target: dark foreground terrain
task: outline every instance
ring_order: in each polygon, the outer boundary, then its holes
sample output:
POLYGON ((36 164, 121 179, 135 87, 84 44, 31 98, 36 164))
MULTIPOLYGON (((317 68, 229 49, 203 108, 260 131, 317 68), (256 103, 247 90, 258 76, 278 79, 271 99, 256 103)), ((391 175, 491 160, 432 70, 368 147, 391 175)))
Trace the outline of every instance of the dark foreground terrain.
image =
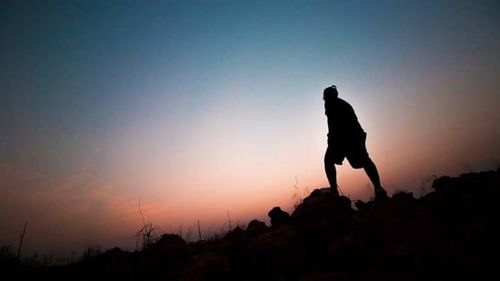
POLYGON ((132 253, 115 248, 101 254, 64 266, 40 267, 29 267, 10 257, 2 256, 0 262, 1 276, 14 280, 28 279, 53 280, 254 280, 434 280, 459 280, 476 279, 499 280, 500 262, 500 170, 465 174, 455 178, 443 177, 434 180, 432 192, 416 200, 411 193, 397 193, 387 200, 367 203, 357 202, 353 208, 350 200, 345 197, 336 198, 323 190, 314 190, 290 216, 276 207, 270 211, 272 226, 253 220, 245 229, 235 228, 220 239, 187 243, 177 235, 165 234, 155 243, 141 251, 132 253))

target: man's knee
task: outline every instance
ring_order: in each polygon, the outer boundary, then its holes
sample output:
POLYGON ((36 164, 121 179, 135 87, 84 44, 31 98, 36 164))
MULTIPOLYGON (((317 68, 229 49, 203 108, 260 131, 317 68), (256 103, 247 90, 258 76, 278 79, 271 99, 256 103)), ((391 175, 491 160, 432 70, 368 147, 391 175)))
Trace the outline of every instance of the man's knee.
POLYGON ((357 169, 361 169, 361 168, 365 169, 369 169, 373 167, 374 165, 373 161, 367 156, 368 157, 365 157, 357 159, 358 158, 348 159, 350 160, 349 162, 352 168, 357 169))
POLYGON ((369 157, 368 156, 364 162, 363 168, 368 168, 375 167, 375 165, 371 158, 369 157))
POLYGON ((333 154, 331 153, 326 153, 324 158, 324 162, 325 166, 330 166, 335 165, 335 158, 333 154))
POLYGON ((326 165, 330 165, 328 164, 333 163, 331 162, 331 158, 327 153, 324 158, 324 164, 326 165))

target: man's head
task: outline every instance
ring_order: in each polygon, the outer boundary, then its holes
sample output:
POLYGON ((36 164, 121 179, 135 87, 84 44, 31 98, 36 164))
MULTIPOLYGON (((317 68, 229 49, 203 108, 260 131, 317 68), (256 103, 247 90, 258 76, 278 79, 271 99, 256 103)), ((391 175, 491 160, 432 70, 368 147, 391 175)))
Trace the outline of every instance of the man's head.
POLYGON ((325 101, 332 100, 336 99, 338 97, 338 93, 337 89, 335 85, 332 85, 332 86, 325 88, 323 94, 323 98, 325 101))

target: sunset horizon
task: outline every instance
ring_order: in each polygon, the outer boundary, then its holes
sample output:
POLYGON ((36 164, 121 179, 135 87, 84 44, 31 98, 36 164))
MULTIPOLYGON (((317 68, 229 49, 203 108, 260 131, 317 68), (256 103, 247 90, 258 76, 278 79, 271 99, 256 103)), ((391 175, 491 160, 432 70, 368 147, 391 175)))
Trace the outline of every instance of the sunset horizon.
MULTIPOLYGON (((254 218, 269 223, 267 212, 276 205, 291 213, 297 202, 315 189, 329 186, 323 165, 328 133, 322 90, 336 84, 339 96, 353 106, 362 128, 367 132, 366 147, 378 169, 382 184, 390 196, 402 190, 419 196, 429 191, 433 178, 500 168, 500 39, 500 7, 496 1, 427 1, 417 2, 383 1, 379 3, 364 1, 161 1, 145 4, 138 1, 3 1, 0 5, 0 98, 0 244, 17 249, 24 222, 28 222, 22 253, 26 257, 36 254, 68 257, 89 247, 134 249, 144 220, 159 227, 159 233, 182 233, 186 239, 198 240, 198 222, 204 239, 228 230, 229 224, 245 226, 254 218)), ((339 191, 352 200, 370 201, 373 197, 372 184, 362 169, 353 169, 346 160, 337 168, 339 191)))

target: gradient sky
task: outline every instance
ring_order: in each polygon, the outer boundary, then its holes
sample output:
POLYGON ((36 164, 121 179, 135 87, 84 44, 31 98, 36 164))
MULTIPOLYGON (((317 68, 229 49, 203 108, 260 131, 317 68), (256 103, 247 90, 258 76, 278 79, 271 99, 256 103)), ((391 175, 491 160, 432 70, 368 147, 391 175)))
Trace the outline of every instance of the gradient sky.
MULTIPOLYGON (((433 175, 454 175, 472 170, 496 169, 500 164, 500 8, 498 1, 153 1, 145 3, 121 1, 1 1, 0 12, 0 244, 16 245, 25 220, 29 222, 25 243, 26 254, 35 251, 62 255, 94 245, 133 247, 135 232, 140 228, 139 201, 146 219, 160 226, 162 231, 190 233, 199 218, 204 233, 214 233, 226 227, 228 211, 234 224, 243 224, 252 218, 265 219, 267 211, 277 204, 290 212, 297 191, 303 195, 315 188, 328 186, 323 167, 327 128, 321 90, 334 83, 339 87, 340 96, 352 104, 368 136, 367 147, 380 172, 383 184, 390 193, 403 190, 420 194, 433 175)), ((362 170, 352 170, 347 162, 338 170, 340 190, 355 200, 367 200, 372 196, 369 182, 362 170)))

